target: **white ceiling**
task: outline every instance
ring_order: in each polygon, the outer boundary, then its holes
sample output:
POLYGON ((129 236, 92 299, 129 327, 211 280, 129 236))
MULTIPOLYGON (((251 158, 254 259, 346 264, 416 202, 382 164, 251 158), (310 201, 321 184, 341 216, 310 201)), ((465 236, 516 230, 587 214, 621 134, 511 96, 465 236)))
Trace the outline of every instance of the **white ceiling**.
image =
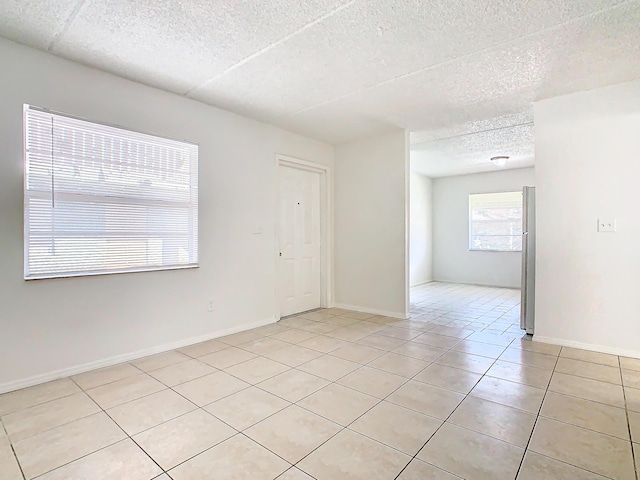
POLYGON ((351 0, 0 0, 0 35, 85 64, 336 144, 402 127, 412 131, 412 150, 423 159, 422 172, 433 176, 485 169, 488 154, 498 150, 525 164, 533 161, 530 124, 531 104, 535 100, 640 78, 640 0, 351 0), (486 134, 464 135, 490 129, 486 134))

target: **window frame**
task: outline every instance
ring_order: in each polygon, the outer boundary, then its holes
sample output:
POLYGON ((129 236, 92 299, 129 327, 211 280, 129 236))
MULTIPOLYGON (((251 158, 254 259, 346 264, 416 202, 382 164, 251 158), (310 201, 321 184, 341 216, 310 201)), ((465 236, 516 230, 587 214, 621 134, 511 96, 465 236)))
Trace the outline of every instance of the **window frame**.
MULTIPOLYGON (((473 215, 472 197, 478 195, 512 194, 519 194, 522 196, 522 190, 499 190, 501 191, 478 192, 468 194, 468 251, 473 252, 484 252, 507 253, 522 253, 522 243, 519 249, 515 250, 510 250, 490 248, 475 248, 472 246, 473 238, 477 236, 490 236, 488 235, 474 235, 472 214, 473 215)), ((520 227, 518 235, 496 235, 494 236, 507 237, 522 237, 522 230, 520 227)), ((520 217, 522 222, 522 203, 520 203, 520 217)))
MULTIPOLYGON (((199 268, 199 147, 197 143, 141 131, 106 122, 93 120, 28 104, 23 104, 23 198, 24 242, 23 261, 25 281, 60 278, 110 275, 129 273, 199 268), (189 154, 189 190, 195 189, 195 202, 192 193, 189 201, 184 203, 190 209, 189 213, 193 218, 189 221, 185 234, 196 243, 189 251, 187 263, 139 266, 128 268, 101 268, 97 265, 90 270, 49 271, 48 273, 31 273, 29 269, 30 265, 30 208, 27 201, 46 195, 36 189, 29 189, 29 167, 33 164, 29 161, 28 120, 28 111, 32 111, 85 123, 98 127, 93 133, 99 135, 99 129, 111 129, 135 136, 144 136, 161 141, 181 144, 196 151, 189 154)), ((74 196, 86 199, 90 197, 99 198, 104 201, 94 203, 95 205, 107 207, 112 204, 135 205, 149 207, 163 205, 165 200, 159 197, 144 199, 133 196, 110 196, 106 194, 92 196, 87 193, 56 192, 53 184, 51 192, 52 198, 74 196)), ((148 232, 144 238, 148 241, 158 237, 149 236, 148 232)), ((148 223, 150 217, 147 210, 145 217, 148 223)), ((81 234, 71 238, 82 238, 81 234)), ((144 144, 140 139, 137 144, 144 144)), ((54 162, 54 151, 51 155, 54 162)), ((133 138, 132 143, 137 141, 133 138)))

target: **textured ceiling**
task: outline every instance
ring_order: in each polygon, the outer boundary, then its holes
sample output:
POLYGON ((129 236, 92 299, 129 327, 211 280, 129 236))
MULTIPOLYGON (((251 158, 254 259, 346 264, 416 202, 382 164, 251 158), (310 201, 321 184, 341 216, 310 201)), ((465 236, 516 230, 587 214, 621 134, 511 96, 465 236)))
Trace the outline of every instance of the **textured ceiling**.
POLYGON ((403 127, 412 131, 413 151, 431 157, 436 164, 430 174, 462 173, 472 171, 489 152, 497 149, 530 163, 532 145, 525 127, 503 128, 530 123, 531 103, 535 100, 640 78, 640 0, 396 0, 109 0, 0 0, 0 35, 100 69, 258 119, 335 144, 403 127), (470 135, 486 129, 494 133, 470 135))

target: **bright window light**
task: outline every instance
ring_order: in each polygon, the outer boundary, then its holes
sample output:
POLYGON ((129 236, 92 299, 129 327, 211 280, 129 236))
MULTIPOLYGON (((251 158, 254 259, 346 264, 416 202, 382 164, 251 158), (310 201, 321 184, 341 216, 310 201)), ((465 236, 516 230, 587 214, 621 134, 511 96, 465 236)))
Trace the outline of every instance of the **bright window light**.
POLYGON ((522 251, 522 192, 505 192, 499 193, 473 194, 469 196, 469 250, 494 251, 522 251))
POLYGON ((198 261, 198 146, 193 144, 154 136, 56 114, 25 104, 24 116, 25 174, 24 196, 25 258, 25 279, 33 279, 197 267, 198 261))

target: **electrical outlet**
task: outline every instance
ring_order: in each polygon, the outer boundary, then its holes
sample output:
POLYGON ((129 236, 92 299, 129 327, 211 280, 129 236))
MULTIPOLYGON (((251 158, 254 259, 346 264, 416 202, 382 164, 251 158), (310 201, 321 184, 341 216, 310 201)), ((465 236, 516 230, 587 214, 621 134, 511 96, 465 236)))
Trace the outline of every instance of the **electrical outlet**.
POLYGON ((215 310, 214 305, 213 299, 208 302, 208 306, 207 311, 209 312, 213 312, 215 310))
POLYGON ((616 220, 614 219, 598 219, 598 232, 601 233, 612 233, 616 231, 616 220))

